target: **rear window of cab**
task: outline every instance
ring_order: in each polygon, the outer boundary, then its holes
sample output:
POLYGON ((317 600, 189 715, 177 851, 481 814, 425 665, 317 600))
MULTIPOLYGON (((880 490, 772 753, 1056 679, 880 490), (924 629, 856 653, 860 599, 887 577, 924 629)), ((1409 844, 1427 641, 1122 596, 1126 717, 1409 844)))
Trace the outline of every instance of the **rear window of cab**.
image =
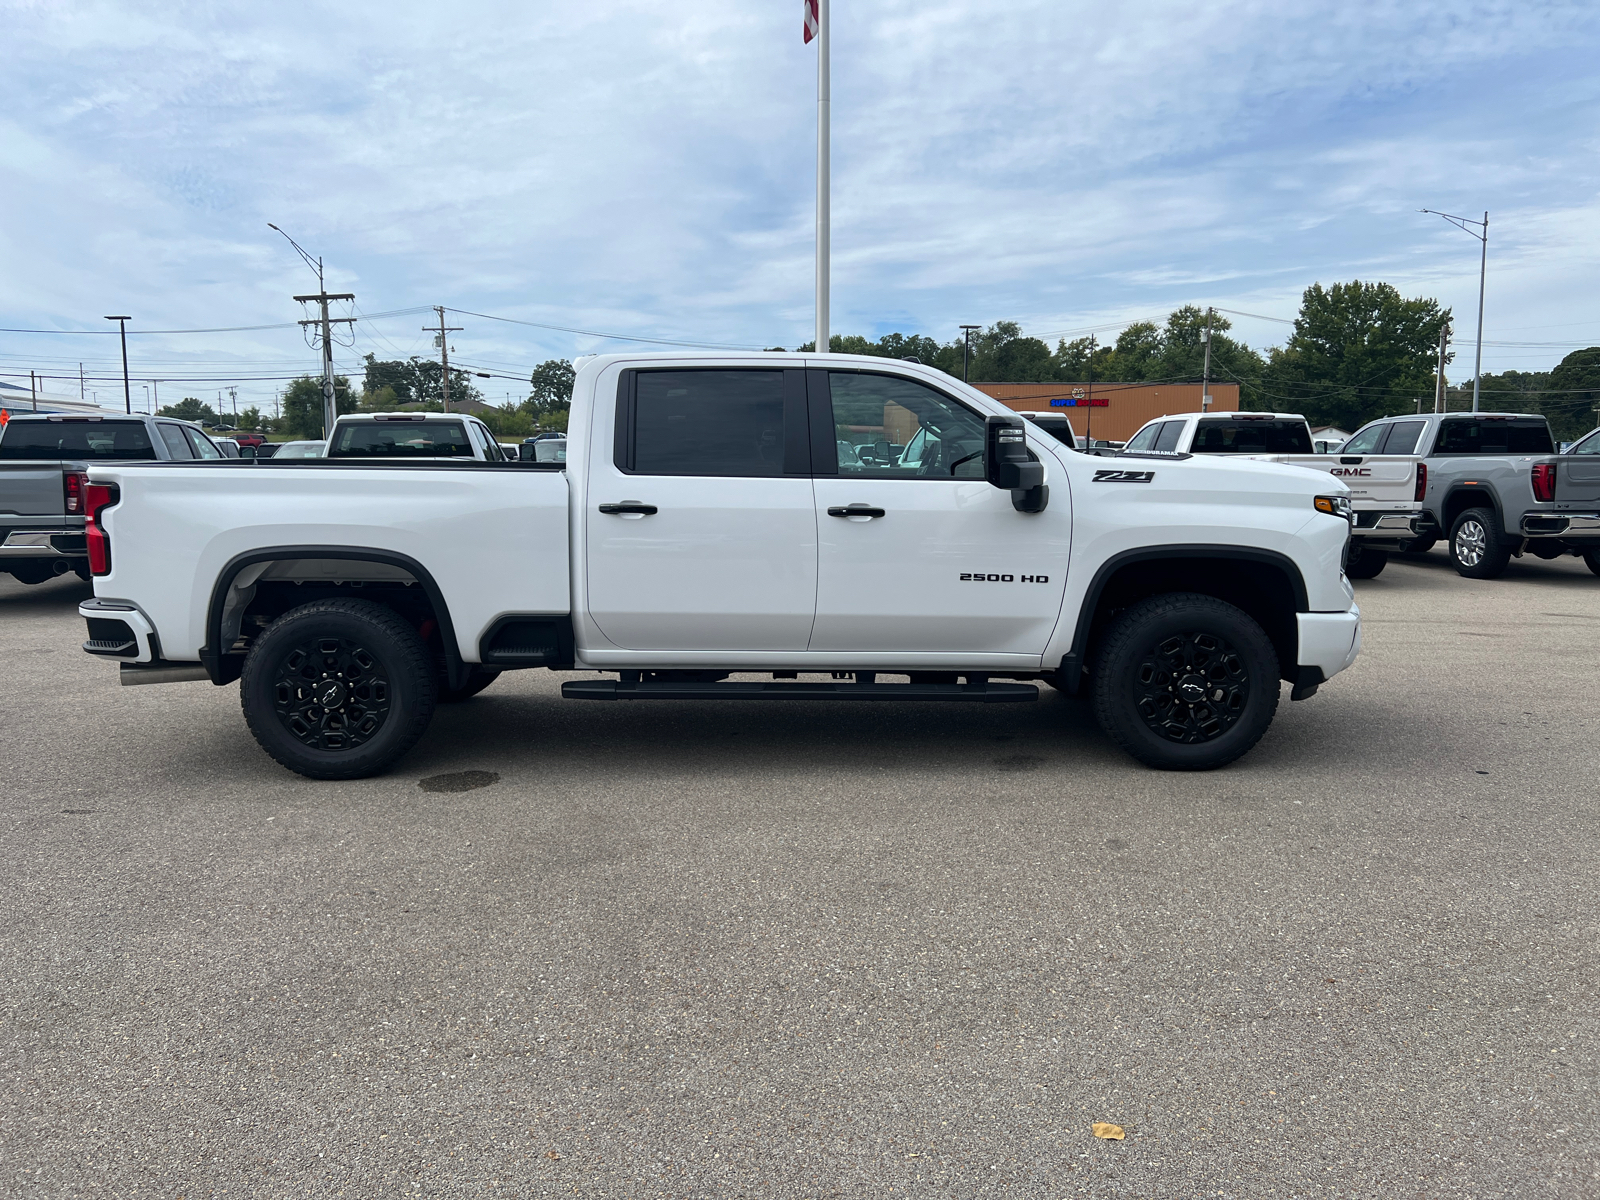
POLYGON ((153 460, 156 455, 144 423, 129 421, 31 421, 12 419, 0 431, 0 460, 51 459, 78 459, 90 461, 153 460))
POLYGON ((358 457, 404 458, 409 457, 475 457, 463 423, 442 421, 412 422, 395 420, 348 423, 337 429, 334 441, 325 452, 327 458, 358 457))

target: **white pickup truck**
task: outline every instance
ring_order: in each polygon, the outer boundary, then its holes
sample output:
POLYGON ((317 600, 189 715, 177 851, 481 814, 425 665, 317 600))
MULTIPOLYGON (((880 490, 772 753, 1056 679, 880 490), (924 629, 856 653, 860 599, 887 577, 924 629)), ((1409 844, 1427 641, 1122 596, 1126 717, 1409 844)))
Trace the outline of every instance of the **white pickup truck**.
POLYGON ((1348 485, 1352 509, 1352 537, 1344 570, 1352 578, 1371 579, 1383 571, 1389 553, 1406 549, 1417 533, 1427 481, 1427 468, 1416 451, 1424 420, 1404 420, 1362 429, 1335 454, 1315 454, 1308 421, 1300 414, 1239 412, 1170 415, 1148 422, 1127 442, 1127 450, 1164 456, 1224 455, 1283 463, 1331 474, 1348 485))
POLYGON ((872 357, 757 354, 604 356, 578 362, 566 463, 317 459, 278 463, 97 464, 89 469, 87 538, 96 597, 82 605, 91 652, 119 661, 124 682, 207 678, 220 685, 239 680, 244 717, 263 749, 287 768, 318 778, 355 778, 385 769, 422 736, 437 701, 471 695, 508 667, 609 673, 563 683, 563 695, 576 699, 1035 701, 1040 680, 1070 693, 1089 688, 1100 724, 1128 752, 1153 767, 1202 770, 1231 762, 1257 742, 1274 716, 1283 679, 1300 700, 1353 661, 1360 646, 1360 615, 1340 565, 1350 530, 1346 487, 1298 468, 1215 459, 1099 458, 1079 454, 977 391, 932 368, 872 357))

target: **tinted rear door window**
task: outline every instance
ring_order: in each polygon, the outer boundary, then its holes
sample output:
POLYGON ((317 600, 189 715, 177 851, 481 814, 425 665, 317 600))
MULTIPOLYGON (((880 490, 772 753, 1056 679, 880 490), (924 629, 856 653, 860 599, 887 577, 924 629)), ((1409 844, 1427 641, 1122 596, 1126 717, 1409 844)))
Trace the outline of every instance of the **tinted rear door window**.
POLYGON ((1425 425, 1423 421, 1401 421, 1391 424, 1389 435, 1383 446, 1381 453, 1388 455, 1409 455, 1415 452, 1418 439, 1425 425))
POLYGON ((625 427, 618 466, 634 474, 721 477, 778 477, 785 472, 785 404, 783 371, 772 370, 686 370, 682 371, 642 371, 635 374, 631 402, 624 404, 618 415, 625 427))
POLYGON ((1163 424, 1156 438, 1153 448, 1155 452, 1170 452, 1175 451, 1185 423, 1181 421, 1170 421, 1163 424))
POLYGON ((91 461, 122 460, 151 460, 156 456, 143 423, 124 421, 67 422, 12 420, 0 434, 0 459, 79 459, 91 461))
POLYGON ((184 430, 180 425, 160 424, 157 428, 171 458, 175 460, 191 460, 196 456, 184 436, 184 430))

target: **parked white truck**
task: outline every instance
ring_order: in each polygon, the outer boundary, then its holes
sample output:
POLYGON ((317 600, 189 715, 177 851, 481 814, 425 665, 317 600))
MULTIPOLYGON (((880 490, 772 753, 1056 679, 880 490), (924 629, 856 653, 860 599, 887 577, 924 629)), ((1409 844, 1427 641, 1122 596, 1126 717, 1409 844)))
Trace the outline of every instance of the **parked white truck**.
POLYGON ((1257 742, 1275 714, 1282 679, 1300 700, 1352 662, 1360 647, 1360 615, 1340 566, 1349 533, 1347 488, 1298 468, 1209 458, 1098 458, 1076 453, 979 392, 930 367, 869 357, 764 354, 602 356, 579 361, 565 463, 313 459, 287 462, 91 466, 87 537, 96 596, 80 608, 91 630, 85 650, 120 661, 123 681, 239 680, 244 717, 264 750, 288 768, 316 778, 358 778, 389 766, 422 736, 437 701, 472 694, 505 668, 540 667, 611 674, 563 683, 564 696, 593 699, 1032 701, 1040 679, 1068 693, 1090 689, 1100 724, 1130 754, 1156 768, 1207 769, 1233 761, 1257 742))
POLYGON ((1352 537, 1344 570, 1352 578, 1373 578, 1383 570, 1389 553, 1406 549, 1416 534, 1427 483, 1427 468, 1415 449, 1424 421, 1397 420, 1389 427, 1363 429, 1335 454, 1316 454, 1309 424, 1300 414, 1235 412, 1227 413, 1175 414, 1150 421, 1127 442, 1127 450, 1160 455, 1225 455, 1283 463, 1331 474, 1349 487, 1352 510, 1352 537))

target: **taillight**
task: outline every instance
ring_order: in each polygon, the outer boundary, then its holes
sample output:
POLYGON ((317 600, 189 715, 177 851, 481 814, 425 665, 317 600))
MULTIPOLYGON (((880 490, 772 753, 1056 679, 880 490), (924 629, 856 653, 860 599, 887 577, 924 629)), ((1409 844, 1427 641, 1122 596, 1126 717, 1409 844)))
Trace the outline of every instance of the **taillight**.
POLYGON ((1537 501, 1548 502, 1555 498, 1557 463, 1538 463, 1533 465, 1531 479, 1534 496, 1537 501))
POLYGON ((103 576, 109 573, 111 566, 109 537, 99 520, 102 510, 115 504, 119 498, 118 489, 112 485, 88 483, 84 488, 84 500, 86 520, 86 541, 91 574, 95 576, 103 576))
POLYGON ((69 515, 82 515, 84 511, 83 501, 84 497, 84 489, 87 484, 87 477, 83 472, 63 472, 64 504, 64 512, 69 515))
POLYGON ((1414 500, 1420 502, 1424 500, 1427 486, 1427 468, 1425 463, 1418 462, 1417 467, 1417 478, 1415 488, 1414 500))

